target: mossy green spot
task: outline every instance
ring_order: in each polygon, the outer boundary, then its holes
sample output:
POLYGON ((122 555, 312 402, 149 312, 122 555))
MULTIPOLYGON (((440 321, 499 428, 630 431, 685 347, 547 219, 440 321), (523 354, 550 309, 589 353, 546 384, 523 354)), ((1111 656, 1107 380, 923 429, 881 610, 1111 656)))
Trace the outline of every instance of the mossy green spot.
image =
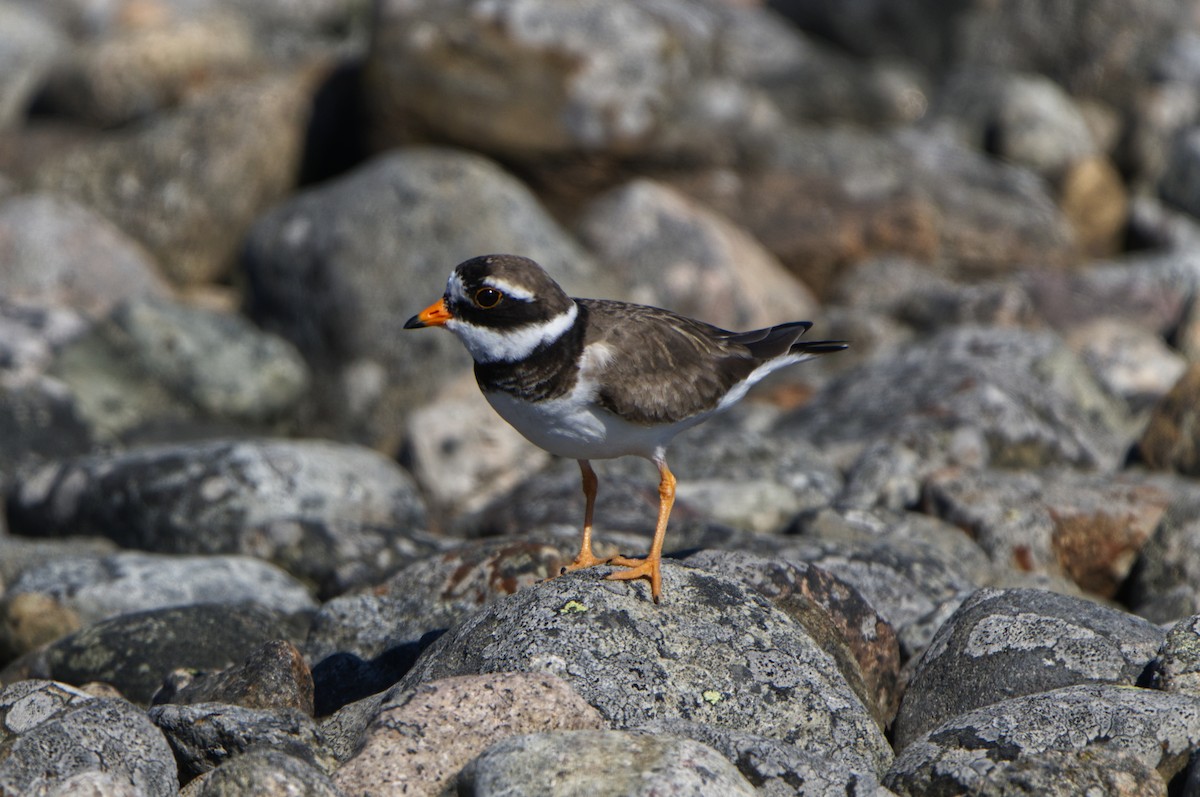
POLYGON ((701 694, 704 701, 714 706, 723 700, 723 696, 721 692, 716 690, 706 690, 701 694))
POLYGON ((588 611, 588 607, 580 602, 575 600, 569 600, 559 610, 560 615, 571 614, 578 614, 588 611))

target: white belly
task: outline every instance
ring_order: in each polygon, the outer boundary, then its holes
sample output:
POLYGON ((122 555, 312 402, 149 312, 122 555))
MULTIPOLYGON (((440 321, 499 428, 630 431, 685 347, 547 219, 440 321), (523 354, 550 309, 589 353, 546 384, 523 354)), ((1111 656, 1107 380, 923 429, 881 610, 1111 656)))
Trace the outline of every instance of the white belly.
POLYGON ((496 411, 525 437, 539 447, 555 455, 578 459, 604 459, 630 455, 641 456, 652 460, 661 457, 665 447, 674 436, 704 419, 704 414, 675 424, 659 426, 648 426, 627 422, 610 412, 573 396, 531 403, 521 401, 503 392, 486 392, 485 397, 496 411))

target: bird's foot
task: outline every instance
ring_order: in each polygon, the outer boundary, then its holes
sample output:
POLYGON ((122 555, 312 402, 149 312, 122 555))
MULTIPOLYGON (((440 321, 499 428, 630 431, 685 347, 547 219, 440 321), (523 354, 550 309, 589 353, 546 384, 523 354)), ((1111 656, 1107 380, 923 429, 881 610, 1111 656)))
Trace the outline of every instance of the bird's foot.
POLYGON ((561 568, 559 575, 576 570, 591 567, 595 565, 608 563, 608 560, 599 558, 595 556, 589 551, 585 552, 581 552, 572 563, 561 568))
POLYGON ((569 572, 594 566, 600 564, 606 564, 608 560, 599 558, 593 555, 590 550, 580 552, 573 562, 560 568, 558 572, 550 575, 541 581, 548 581, 565 574, 569 572))
POLYGON ((655 603, 659 602, 661 591, 661 581, 660 558, 654 557, 647 557, 643 559, 632 559, 618 556, 608 560, 607 564, 628 569, 609 574, 606 578, 610 580, 633 580, 641 578, 645 578, 650 581, 652 597, 655 603))

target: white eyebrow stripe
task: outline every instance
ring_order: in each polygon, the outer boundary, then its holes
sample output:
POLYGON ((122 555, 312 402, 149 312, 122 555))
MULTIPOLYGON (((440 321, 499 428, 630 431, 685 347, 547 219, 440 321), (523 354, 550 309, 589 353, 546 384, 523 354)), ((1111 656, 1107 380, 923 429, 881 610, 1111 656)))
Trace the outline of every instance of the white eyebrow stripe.
POLYGON ((482 280, 483 284, 494 288, 500 291, 508 297, 520 301, 531 302, 535 299, 534 294, 501 278, 493 276, 489 276, 482 280))

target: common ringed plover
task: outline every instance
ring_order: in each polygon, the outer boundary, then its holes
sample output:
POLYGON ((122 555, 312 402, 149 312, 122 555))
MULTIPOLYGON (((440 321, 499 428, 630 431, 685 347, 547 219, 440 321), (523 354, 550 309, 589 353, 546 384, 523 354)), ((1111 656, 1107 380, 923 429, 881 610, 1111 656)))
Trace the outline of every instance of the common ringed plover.
POLYGON ((442 298, 404 323, 406 329, 441 326, 456 334, 472 356, 477 382, 491 406, 526 438, 552 454, 579 461, 586 507, 580 554, 561 573, 604 563, 625 568, 607 576, 613 580, 648 578, 655 602, 661 595, 660 561, 677 482, 667 465, 665 448, 676 435, 740 400, 753 384, 777 369, 848 347, 843 341, 800 341, 811 322, 793 322, 747 332, 732 332, 655 307, 609 300, 571 298, 534 260, 512 255, 487 255, 464 261, 453 270, 442 298), (598 480, 588 460, 638 455, 654 462, 660 472, 658 520, 648 557, 599 559, 592 552, 591 536, 598 480))

